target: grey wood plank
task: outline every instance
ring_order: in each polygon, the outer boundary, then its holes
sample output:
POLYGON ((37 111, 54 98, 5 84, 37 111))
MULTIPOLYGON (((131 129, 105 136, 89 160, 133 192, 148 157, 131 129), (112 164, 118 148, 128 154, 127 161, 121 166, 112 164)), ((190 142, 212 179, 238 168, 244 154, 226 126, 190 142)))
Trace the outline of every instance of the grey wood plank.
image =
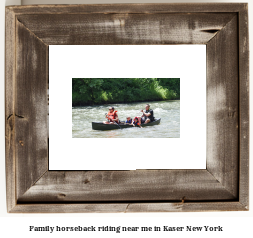
POLYGON ((244 5, 244 3, 187 3, 155 3, 151 4, 94 4, 72 5, 41 5, 33 6, 35 5, 19 6, 14 6, 10 7, 17 15, 20 14, 66 14, 73 13, 71 14, 80 13, 84 14, 103 13, 109 14, 120 13, 142 13, 147 14, 174 13, 179 13, 184 12, 193 13, 220 12, 224 13, 229 12, 238 12, 244 5))
POLYGON ((16 204, 16 196, 15 191, 16 187, 15 176, 15 150, 14 146, 15 126, 15 113, 14 108, 15 88, 15 58, 16 60, 15 51, 15 17, 13 12, 6 8, 5 16, 6 14, 5 39, 5 49, 7 53, 5 56, 5 144, 6 166, 6 186, 7 206, 7 210, 10 211, 16 204))
POLYGON ((15 124, 15 140, 17 164, 16 172, 17 184, 17 198, 23 194, 28 189, 48 170, 47 152, 48 148, 47 143, 47 68, 47 53, 48 47, 40 40, 35 37, 33 33, 26 28, 18 21, 16 22, 17 36, 17 41, 16 50, 17 60, 16 69, 17 73, 16 78, 16 98, 15 111, 16 115, 15 124))
POLYGON ((108 204, 99 203, 95 204, 49 204, 45 203, 47 204, 24 204, 15 206, 10 212, 13 213, 109 213, 113 212, 115 213, 124 212, 128 204, 122 203, 118 204, 114 203, 108 204))
POLYGON ((239 108, 238 102, 239 98, 238 79, 238 38, 237 17, 234 17, 207 45, 207 168, 221 184, 236 197, 238 197, 238 163, 239 159, 238 155, 239 151, 239 142, 238 138, 239 134, 238 130, 239 108))
POLYGON ((226 201, 228 202, 206 202, 198 203, 200 202, 190 203, 166 203, 153 203, 133 204, 129 204, 126 210, 126 212, 191 212, 195 212, 226 211, 247 211, 248 209, 240 203, 238 202, 232 202, 226 201))
POLYGON ((113 213, 146 212, 188 212, 221 211, 248 211, 241 203, 237 202, 225 202, 215 203, 211 202, 205 203, 200 203, 195 203, 109 203, 103 204, 99 203, 83 204, 26 204, 18 205, 10 212, 15 213, 113 213))
POLYGON ((49 171, 26 192, 23 196, 19 197, 19 202, 50 202, 90 201, 135 201, 175 200, 180 201, 183 199, 189 201, 194 200, 198 201, 203 200, 231 200, 236 198, 206 170, 137 170, 135 171, 89 171, 85 172, 81 171, 56 171, 49 171))
POLYGON ((240 125, 239 132, 240 130, 239 147, 239 156, 240 160, 239 173, 239 201, 246 206, 249 206, 249 153, 249 91, 249 43, 248 20, 248 6, 249 5, 245 4, 243 9, 239 13, 239 75, 239 90, 240 88, 239 97, 239 119, 240 125))
POLYGON ((49 45, 95 45, 142 44, 205 44, 217 34, 236 14, 236 13, 221 14, 208 13, 204 14, 117 14, 94 14, 86 15, 80 14, 76 15, 68 14, 64 15, 60 14, 48 15, 26 15, 18 16, 19 21, 21 22, 38 37, 44 42, 49 45))

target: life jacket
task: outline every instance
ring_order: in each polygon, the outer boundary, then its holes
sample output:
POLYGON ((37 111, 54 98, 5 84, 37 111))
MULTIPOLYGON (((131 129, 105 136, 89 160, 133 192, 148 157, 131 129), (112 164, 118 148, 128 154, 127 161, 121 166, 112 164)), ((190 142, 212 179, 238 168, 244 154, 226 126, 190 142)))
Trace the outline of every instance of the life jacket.
POLYGON ((133 124, 136 125, 140 126, 138 125, 140 125, 139 122, 135 122, 134 120, 133 124))
POLYGON ((118 111, 112 111, 114 112, 109 112, 107 113, 108 117, 108 120, 111 121, 113 121, 111 120, 116 118, 116 112, 118 111))
POLYGON ((125 122, 131 124, 132 123, 132 119, 131 119, 128 121, 125 122))
MULTIPOLYGON (((134 117, 133 124, 138 125, 140 125, 139 121, 136 122, 135 119, 134 117)), ((137 116, 136 118, 138 119, 137 116)))

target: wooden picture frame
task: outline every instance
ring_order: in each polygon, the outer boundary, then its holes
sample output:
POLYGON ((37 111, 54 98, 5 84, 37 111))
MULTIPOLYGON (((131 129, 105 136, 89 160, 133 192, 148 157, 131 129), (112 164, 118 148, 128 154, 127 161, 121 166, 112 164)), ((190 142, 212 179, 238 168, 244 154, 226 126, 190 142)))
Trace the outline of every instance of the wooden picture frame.
MULTIPOLYGON (((247 211, 249 203, 249 66, 248 7, 246 3, 202 3, 198 4, 135 4, 89 5, 60 5, 14 6, 6 7, 6 109, 5 113, 6 131, 6 170, 7 192, 7 211, 13 213, 33 213, 62 212, 66 213, 89 212, 151 212, 222 211, 247 211), (49 45, 69 45, 120 44, 206 44, 207 66, 207 162, 205 170, 147 170, 125 171, 48 171, 48 69, 49 45)), ((195 155, 189 155, 190 160, 195 155)))

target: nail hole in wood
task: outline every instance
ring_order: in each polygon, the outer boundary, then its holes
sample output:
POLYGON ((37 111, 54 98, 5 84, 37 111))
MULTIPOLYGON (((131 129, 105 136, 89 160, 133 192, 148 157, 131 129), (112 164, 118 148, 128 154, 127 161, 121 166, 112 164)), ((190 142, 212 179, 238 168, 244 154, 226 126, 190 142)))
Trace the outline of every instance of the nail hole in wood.
POLYGON ((88 179, 85 179, 84 182, 86 184, 90 182, 88 179))
POLYGON ((185 201, 185 195, 182 199, 182 203, 186 202, 185 201))
POLYGON ((65 198, 67 196, 64 194, 60 193, 59 195, 58 193, 58 198, 65 198))

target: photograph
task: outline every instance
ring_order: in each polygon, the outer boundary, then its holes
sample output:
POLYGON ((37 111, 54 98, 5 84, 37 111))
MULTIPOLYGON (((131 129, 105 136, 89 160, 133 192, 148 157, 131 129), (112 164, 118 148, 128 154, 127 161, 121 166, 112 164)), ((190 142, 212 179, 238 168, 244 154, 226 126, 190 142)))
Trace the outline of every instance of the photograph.
POLYGON ((72 138, 180 138, 180 78, 72 78, 72 138))

